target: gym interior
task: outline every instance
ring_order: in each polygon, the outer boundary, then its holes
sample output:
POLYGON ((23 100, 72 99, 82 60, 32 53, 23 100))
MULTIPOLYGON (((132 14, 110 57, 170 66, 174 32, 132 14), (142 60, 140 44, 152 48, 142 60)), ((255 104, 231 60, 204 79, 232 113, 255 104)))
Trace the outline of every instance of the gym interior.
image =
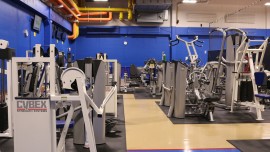
POLYGON ((194 152, 270 152, 270 147, 270 34, 270 0, 265 0, 0 0, 0 79, 0 152, 194 152))

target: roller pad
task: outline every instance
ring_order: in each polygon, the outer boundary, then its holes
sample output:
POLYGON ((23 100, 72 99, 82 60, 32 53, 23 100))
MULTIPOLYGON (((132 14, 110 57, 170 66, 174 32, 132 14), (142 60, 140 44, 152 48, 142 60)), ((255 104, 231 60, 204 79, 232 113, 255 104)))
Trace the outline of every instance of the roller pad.
MULTIPOLYGON (((56 128, 64 128, 65 122, 64 120, 57 120, 56 123, 56 128)), ((71 121, 69 127, 69 128, 73 128, 74 126, 74 121, 71 121)))
POLYGON ((263 99, 270 99, 270 95, 266 94, 255 94, 255 98, 256 97, 263 99))
POLYGON ((0 59, 3 60, 10 60, 14 55, 15 57, 15 50, 10 48, 5 48, 7 49, 0 50, 0 59))

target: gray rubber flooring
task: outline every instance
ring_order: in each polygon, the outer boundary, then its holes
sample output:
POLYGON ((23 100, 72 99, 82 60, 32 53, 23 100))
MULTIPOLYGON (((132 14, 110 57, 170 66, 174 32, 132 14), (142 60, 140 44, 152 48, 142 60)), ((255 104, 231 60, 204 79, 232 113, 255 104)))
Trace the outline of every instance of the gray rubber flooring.
MULTIPOLYGON (((174 124, 220 124, 239 123, 269 123, 270 121, 270 110, 268 109, 267 109, 263 112, 262 113, 264 120, 262 121, 258 121, 257 122, 255 113, 251 112, 248 111, 250 110, 239 110, 232 113, 228 110, 223 109, 219 108, 216 107, 214 111, 214 122, 210 122, 209 120, 204 117, 200 116, 186 116, 185 119, 171 118, 167 118, 174 124)), ((169 107, 159 105, 159 102, 156 102, 157 106, 159 106, 162 111, 163 111, 165 115, 167 115, 169 108, 169 107)))
POLYGON ((258 140, 228 140, 229 144, 230 143, 242 152, 269 152, 270 150, 270 139, 262 139, 258 140))
POLYGON ((149 91, 150 91, 150 90, 144 87, 138 87, 140 88, 135 88, 134 95, 135 99, 161 99, 161 95, 158 95, 155 97, 152 96, 149 91))
MULTIPOLYGON (((101 145, 97 145, 97 151, 100 152, 126 152, 126 135, 125 122, 124 109, 124 105, 123 96, 119 94, 118 99, 118 122, 116 126, 114 128, 115 133, 111 134, 111 133, 106 135, 106 144, 101 145)), ((72 137, 68 136, 66 140, 66 152, 89 152, 89 149, 85 149, 84 150, 83 145, 75 145, 74 146, 72 137)), ((13 139, 4 138, 0 138, 0 152, 14 152, 13 143, 13 139)), ((107 116, 108 119, 111 116, 107 116)))

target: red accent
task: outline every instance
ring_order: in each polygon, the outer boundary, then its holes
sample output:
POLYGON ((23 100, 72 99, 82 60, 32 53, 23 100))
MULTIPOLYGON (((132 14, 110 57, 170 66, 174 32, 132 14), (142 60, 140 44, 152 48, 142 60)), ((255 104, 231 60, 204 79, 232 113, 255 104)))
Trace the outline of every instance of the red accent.
POLYGON ((47 110, 47 108, 28 108, 28 110, 47 110))

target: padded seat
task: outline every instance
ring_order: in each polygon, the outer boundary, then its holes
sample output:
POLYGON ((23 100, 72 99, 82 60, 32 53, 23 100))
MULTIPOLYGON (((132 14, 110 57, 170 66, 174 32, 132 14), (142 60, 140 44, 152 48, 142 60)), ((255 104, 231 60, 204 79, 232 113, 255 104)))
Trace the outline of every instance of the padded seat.
POLYGON ((139 84, 135 82, 131 82, 129 85, 129 87, 140 87, 140 84, 139 84))
POLYGON ((270 99, 270 95, 266 94, 255 94, 255 98, 256 97, 263 99, 270 99))
POLYGON ((204 100, 204 102, 206 102, 210 103, 215 101, 219 101, 221 99, 218 97, 215 96, 211 97, 206 97, 204 100))
MULTIPOLYGON (((56 128, 60 129, 64 128, 65 122, 67 121, 63 120, 57 120, 56 123, 56 128)), ((71 121, 69 127, 69 128, 73 128, 74 126, 74 121, 71 121)))

